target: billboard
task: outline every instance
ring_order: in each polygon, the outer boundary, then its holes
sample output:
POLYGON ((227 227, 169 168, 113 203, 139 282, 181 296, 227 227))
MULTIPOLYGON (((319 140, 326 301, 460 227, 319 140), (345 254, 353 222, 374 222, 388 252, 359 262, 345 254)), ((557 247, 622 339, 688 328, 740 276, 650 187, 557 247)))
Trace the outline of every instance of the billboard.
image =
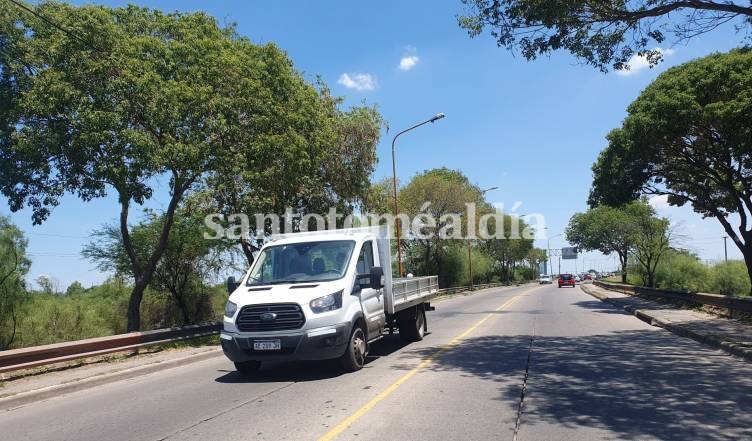
POLYGON ((577 259, 577 248, 573 247, 566 247, 562 248, 562 259, 577 259))

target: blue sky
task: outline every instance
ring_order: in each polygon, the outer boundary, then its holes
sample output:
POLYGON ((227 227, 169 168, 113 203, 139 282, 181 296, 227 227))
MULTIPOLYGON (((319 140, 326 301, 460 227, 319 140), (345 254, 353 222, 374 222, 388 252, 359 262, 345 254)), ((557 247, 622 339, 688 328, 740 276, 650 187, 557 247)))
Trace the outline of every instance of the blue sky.
MULTIPOLYGON (((340 1, 316 2, 267 1, 230 2, 168 1, 133 1, 129 3, 166 10, 207 11, 223 23, 235 22, 240 33, 259 43, 273 42, 285 50, 298 68, 312 81, 318 74, 349 105, 375 102, 388 122, 391 132, 385 133, 377 150, 380 160, 373 179, 391 176, 390 145, 394 133, 442 111, 447 118, 404 135, 397 143, 397 173, 402 183, 423 170, 444 166, 460 170, 482 188, 501 187, 488 193, 487 198, 508 208, 521 201, 517 214, 543 213, 552 249, 567 246, 561 234, 573 212, 584 211, 591 180, 590 166, 605 145, 604 134, 621 124, 626 108, 659 73, 670 66, 717 51, 726 51, 739 44, 740 38, 729 25, 682 45, 666 44, 666 61, 656 69, 634 69, 629 75, 603 74, 563 52, 532 62, 498 48, 488 34, 472 39, 457 26, 455 17, 463 12, 460 0, 360 3, 340 1)), ((79 255, 92 230, 117 218, 116 201, 111 197, 84 204, 73 197, 65 197, 44 225, 32 227, 28 210, 11 214, 11 218, 28 236, 32 266, 30 278, 43 274, 56 278, 63 289, 75 279, 89 286, 105 278, 79 255)), ((715 219, 703 220, 688 208, 668 208, 656 200, 659 213, 670 218, 685 237, 679 245, 695 250, 706 261, 723 258, 723 231, 715 219)), ((613 258, 590 252, 584 256, 588 268, 614 268, 613 258)), ((164 191, 149 203, 151 207, 165 207, 164 191)), ((729 240, 729 259, 742 256, 729 240)), ((562 261, 562 271, 574 271, 574 261, 562 261)), ((0 213, 8 214, 7 203, 0 202, 0 213)), ((95 2, 121 6, 130 2, 95 2)), ((546 240, 538 240, 536 245, 545 249, 546 240)), ((576 267, 582 269, 582 257, 576 267)))

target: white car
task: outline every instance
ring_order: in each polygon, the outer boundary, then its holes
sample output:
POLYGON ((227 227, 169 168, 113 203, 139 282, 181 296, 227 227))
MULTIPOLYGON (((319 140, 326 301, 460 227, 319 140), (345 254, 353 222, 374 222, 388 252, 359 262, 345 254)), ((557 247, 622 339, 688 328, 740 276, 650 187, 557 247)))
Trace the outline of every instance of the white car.
POLYGON ((552 283, 552 279, 550 275, 542 274, 539 277, 539 284, 550 284, 552 283))

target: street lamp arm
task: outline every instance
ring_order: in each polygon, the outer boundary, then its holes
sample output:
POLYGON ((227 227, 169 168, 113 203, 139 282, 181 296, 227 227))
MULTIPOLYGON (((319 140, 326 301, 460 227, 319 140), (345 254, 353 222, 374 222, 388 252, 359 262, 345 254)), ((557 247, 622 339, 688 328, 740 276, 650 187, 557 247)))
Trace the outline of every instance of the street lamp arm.
POLYGON ((392 152, 394 155, 395 143, 397 138, 401 135, 412 130, 429 123, 432 123, 436 121, 445 117, 444 113, 440 113, 429 119, 414 125, 396 134, 393 139, 392 144, 392 152))

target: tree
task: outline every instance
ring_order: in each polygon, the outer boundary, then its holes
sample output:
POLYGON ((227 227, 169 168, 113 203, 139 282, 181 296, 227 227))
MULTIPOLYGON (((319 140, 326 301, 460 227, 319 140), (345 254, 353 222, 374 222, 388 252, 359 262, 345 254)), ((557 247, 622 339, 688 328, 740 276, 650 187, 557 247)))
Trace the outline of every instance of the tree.
POLYGON ((45 275, 39 275, 35 280, 40 289, 44 294, 51 295, 56 295, 60 293, 60 284, 58 280, 53 277, 45 275))
MULTIPOLYGON (((477 186, 473 185, 465 175, 458 171, 445 168, 439 168, 426 171, 413 177, 408 184, 399 191, 399 211, 412 219, 424 212, 435 220, 435 225, 424 225, 420 227, 420 237, 402 241, 406 255, 412 255, 416 267, 407 270, 419 274, 439 274, 441 286, 446 286, 450 282, 444 278, 444 264, 450 245, 456 245, 458 240, 442 239, 441 234, 442 230, 450 235, 453 230, 462 234, 467 225, 466 203, 474 203, 478 205, 483 203, 482 194, 477 186)), ((402 225, 405 231, 412 226, 402 225)))
POLYGON ((749 124, 752 117, 752 50, 738 49, 725 54, 715 54, 670 69, 659 76, 630 106, 622 127, 611 132, 607 138, 609 143, 593 166, 594 178, 589 200, 590 205, 607 204, 617 206, 645 194, 666 196, 669 204, 676 206, 687 204, 704 217, 715 217, 742 253, 752 281, 752 137, 752 129, 749 124), (739 220, 737 225, 731 224, 737 215, 739 220))
POLYGON ((459 24, 472 36, 477 36, 488 28, 499 46, 513 51, 518 49, 528 61, 563 48, 585 62, 605 72, 610 68, 617 70, 629 68, 628 61, 635 55, 644 56, 651 66, 661 62, 662 52, 657 47, 671 36, 680 41, 685 41, 712 30, 725 23, 735 21, 740 29, 752 26, 752 7, 749 2, 701 0, 696 1, 676 0, 646 0, 624 1, 582 0, 462 0, 468 9, 466 15, 459 17, 459 24))
POLYGON ((597 250, 607 255, 614 252, 618 255, 622 269, 622 283, 627 283, 627 267, 630 253, 634 250, 638 230, 643 219, 652 215, 650 207, 641 201, 636 201, 622 207, 597 206, 583 213, 576 213, 570 220, 565 233, 567 241, 579 248, 589 251, 597 250))
POLYGON ((28 298, 24 284, 24 278, 28 272, 31 263, 26 257, 26 250, 27 242, 22 233, 16 226, 11 223, 7 217, 0 216, 0 350, 8 349, 16 339, 19 317, 19 311, 28 298))
POLYGON ((361 209, 363 213, 379 215, 389 213, 393 213, 393 204, 394 202, 392 178, 384 178, 379 181, 371 184, 362 200, 361 209))
POLYGON ((670 225, 668 219, 655 217, 651 209, 651 216, 642 216, 636 219, 637 225, 635 233, 633 255, 641 267, 642 277, 642 284, 649 287, 656 287, 656 281, 655 275, 659 264, 662 258, 670 249, 670 225))
MULTIPOLYGON (((319 170, 295 155, 318 125, 330 120, 310 118, 319 104, 315 88, 307 84, 284 53, 272 44, 258 46, 239 36, 232 27, 220 29, 215 19, 203 13, 164 13, 139 7, 114 8, 46 3, 31 6, 44 20, 19 8, 2 8, 0 29, 18 29, 0 39, 0 96, 3 100, 0 115, 0 189, 7 198, 13 212, 30 206, 35 224, 43 222, 66 192, 88 201, 114 192, 119 204, 119 228, 134 283, 128 306, 128 331, 140 329, 140 303, 167 245, 179 203, 204 181, 220 175, 243 181, 246 169, 255 171, 250 177, 282 186, 301 169, 308 170, 296 187, 288 187, 291 194, 310 187, 307 179, 319 170), (132 240, 129 215, 133 205, 141 205, 153 196, 161 180, 169 186, 162 227, 149 254, 139 254, 132 240), (294 139, 297 149, 278 150, 294 139), (281 166, 291 167, 289 174, 279 174, 281 166)), ((259 193, 272 199, 277 193, 259 193)))
MULTIPOLYGON (((500 263, 501 277, 507 283, 511 282, 514 271, 517 263, 522 261, 532 256, 541 257, 534 253, 534 244, 532 238, 518 237, 514 234, 513 229, 517 224, 519 227, 519 233, 523 232, 527 226, 522 219, 515 219, 511 216, 500 212, 500 217, 503 221, 503 238, 492 238, 485 241, 482 246, 486 253, 490 255, 494 260, 500 263)), ((489 233, 494 234, 499 227, 495 221, 490 223, 489 228, 489 233)))
MULTIPOLYGON (((180 315, 179 322, 184 325, 196 323, 209 318, 207 284, 216 279, 219 273, 230 266, 227 253, 231 253, 232 244, 228 241, 203 239, 203 212, 197 211, 195 206, 191 204, 196 199, 189 198, 177 211, 164 252, 156 267, 149 285, 153 290, 170 296, 180 315)), ((116 275, 134 278, 128 257, 122 244, 122 238, 117 225, 106 225, 94 233, 95 240, 84 246, 82 254, 97 264, 98 268, 103 271, 114 271, 116 275)), ((150 253, 165 221, 164 215, 149 213, 146 219, 132 227, 131 238, 137 253, 142 257, 150 253)))
MULTIPOLYGON (((344 217, 352 212, 353 206, 365 196, 370 184, 370 177, 376 165, 376 150, 383 121, 375 107, 362 106, 343 111, 338 108, 342 100, 331 96, 327 87, 320 82, 316 88, 291 72, 282 78, 270 78, 272 88, 284 87, 287 99, 272 103, 263 110, 269 114, 263 119, 265 134, 250 139, 247 148, 240 152, 236 161, 244 165, 239 171, 234 163, 227 164, 230 169, 213 174, 208 184, 215 206, 213 212, 229 216, 237 213, 256 214, 273 214, 282 217, 288 208, 299 218, 314 213, 325 216, 331 207, 344 217)), ((255 254, 272 230, 268 223, 262 231, 256 231, 256 222, 250 222, 249 237, 240 237, 239 242, 249 265, 253 263, 255 254)))
POLYGON ((73 296, 81 294, 85 292, 85 289, 81 283, 77 281, 73 281, 67 288, 65 294, 67 296, 73 296))

